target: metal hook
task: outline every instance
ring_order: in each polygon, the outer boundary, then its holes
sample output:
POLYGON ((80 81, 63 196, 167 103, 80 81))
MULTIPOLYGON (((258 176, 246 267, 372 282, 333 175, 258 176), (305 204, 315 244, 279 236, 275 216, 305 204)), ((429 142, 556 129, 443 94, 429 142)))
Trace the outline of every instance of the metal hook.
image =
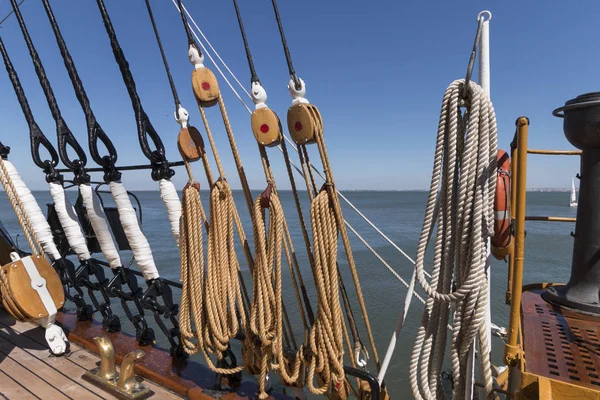
POLYGON ((355 362, 358 367, 362 368, 366 367, 369 359, 369 355, 367 351, 362 344, 363 343, 357 342, 354 349, 355 362))
POLYGON ((488 22, 491 18, 491 13, 488 11, 483 11, 478 14, 478 24, 475 38, 472 50, 469 61, 464 84, 463 89, 461 95, 461 99, 465 99, 468 92, 468 88, 470 83, 477 51, 478 46, 484 21, 486 22, 485 15, 489 15, 488 22))

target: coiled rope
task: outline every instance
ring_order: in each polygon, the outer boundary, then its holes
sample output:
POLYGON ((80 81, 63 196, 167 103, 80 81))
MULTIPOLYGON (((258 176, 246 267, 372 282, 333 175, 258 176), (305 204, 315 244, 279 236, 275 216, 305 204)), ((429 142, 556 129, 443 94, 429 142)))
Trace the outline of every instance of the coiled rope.
POLYGON ((284 213, 278 196, 270 186, 264 194, 258 197, 254 203, 253 214, 254 222, 255 266, 253 284, 253 299, 251 311, 250 327, 252 331, 261 341, 261 367, 259 384, 260 388, 259 399, 265 399, 269 397, 265 390, 266 378, 270 368, 277 369, 285 384, 295 384, 300 376, 300 368, 302 364, 301 350, 296 353, 291 372, 289 371, 283 352, 283 313, 281 260, 284 241, 284 213), (265 227, 265 208, 269 208, 268 237, 265 227), (274 360, 271 366, 269 360, 274 360))
POLYGON ((322 191, 313 200, 310 211, 314 245, 315 263, 315 281, 318 297, 318 305, 315 323, 311 328, 309 341, 312 354, 310 358, 307 386, 312 393, 323 394, 330 390, 332 385, 339 390, 344 383, 345 377, 343 361, 344 357, 343 343, 344 339, 343 330, 344 323, 339 296, 339 276, 337 266, 338 235, 339 231, 336 221, 336 216, 327 191, 322 191), (320 386, 314 385, 316 372, 322 380, 320 386))
POLYGON ((453 397, 457 399, 465 397, 467 366, 470 348, 477 336, 480 348, 479 355, 483 370, 483 381, 488 398, 492 393, 492 380, 488 341, 489 329, 485 323, 487 292, 486 276, 487 240, 493 233, 494 214, 493 210, 496 176, 497 131, 494 109, 488 97, 480 86, 470 81, 463 103, 460 98, 465 82, 461 79, 453 82, 445 92, 442 104, 430 190, 418 247, 415 267, 418 281, 429 296, 417 335, 410 363, 410 383, 413 396, 417 399, 445 398, 439 379, 446 349, 448 321, 451 303, 454 307, 451 344, 452 372, 454 380, 453 397), (430 283, 424 277, 424 261, 430 238, 437 223, 437 230, 435 239, 433 265, 430 283), (460 106, 467 108, 463 117, 460 106))
POLYGON ((211 214, 208 222, 201 202, 198 183, 194 181, 188 161, 186 165, 190 178, 183 190, 180 251, 181 255, 181 278, 183 285, 180 309, 180 327, 184 349, 189 355, 202 351, 210 368, 217 373, 232 374, 242 370, 243 366, 232 368, 220 368, 213 363, 209 355, 216 354, 218 360, 222 360, 231 342, 246 325, 246 314, 240 285, 239 264, 234 247, 233 225, 235 220, 233 198, 228 185, 220 178, 211 191, 210 200, 211 214), (208 232, 207 268, 205 273, 204 249, 202 229, 204 224, 208 232), (195 331, 191 328, 193 319, 195 331), (192 342, 193 338, 197 339, 197 343, 192 342))

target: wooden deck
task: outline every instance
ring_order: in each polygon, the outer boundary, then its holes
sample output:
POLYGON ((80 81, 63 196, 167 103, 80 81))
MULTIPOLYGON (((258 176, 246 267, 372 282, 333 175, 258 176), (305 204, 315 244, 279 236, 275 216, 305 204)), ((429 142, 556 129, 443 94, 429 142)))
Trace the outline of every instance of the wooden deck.
POLYGON ((551 305, 541 298, 542 290, 524 292, 522 299, 523 331, 523 341, 526 358, 525 371, 552 379, 595 390, 600 389, 600 319, 571 311, 551 305))
MULTIPOLYGON (((87 371, 97 366, 100 358, 72 342, 71 351, 67 356, 55 357, 51 355, 45 342, 43 329, 34 326, 28 323, 17 322, 0 308, 0 399, 16 399, 20 400, 39 399, 47 400, 74 399, 116 399, 110 395, 82 379, 81 376, 87 371)), ((143 382, 153 390, 155 399, 181 399, 181 397, 148 381, 143 382)))

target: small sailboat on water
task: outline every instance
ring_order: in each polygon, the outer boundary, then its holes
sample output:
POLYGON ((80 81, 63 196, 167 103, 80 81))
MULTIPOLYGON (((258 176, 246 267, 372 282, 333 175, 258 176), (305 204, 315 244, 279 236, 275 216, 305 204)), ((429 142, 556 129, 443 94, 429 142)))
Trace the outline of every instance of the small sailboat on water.
POLYGON ((572 185, 570 197, 570 207, 577 207, 578 205, 577 200, 577 196, 575 187, 574 178, 572 178, 572 185))

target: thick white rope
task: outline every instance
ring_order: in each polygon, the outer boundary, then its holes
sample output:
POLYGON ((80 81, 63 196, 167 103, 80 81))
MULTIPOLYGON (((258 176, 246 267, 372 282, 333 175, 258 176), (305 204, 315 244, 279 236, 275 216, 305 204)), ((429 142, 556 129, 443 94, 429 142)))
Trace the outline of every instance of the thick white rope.
POLYGON ((113 234, 105 215, 102 205, 97 193, 93 190, 90 184, 81 184, 79 189, 87 214, 100 247, 103 254, 112 269, 119 268, 122 264, 113 234))
POLYGON ((39 241, 45 253, 50 257, 51 261, 58 260, 62 258, 54 242, 51 229, 36 200, 21 178, 18 172, 10 161, 4 160, 4 164, 18 196, 28 217, 32 229, 36 234, 39 241))
POLYGON ((158 278, 159 274, 155 264, 151 249, 149 244, 139 225, 136 213, 132 205, 128 194, 123 185, 120 181, 109 182, 109 187, 117 207, 120 221, 136 262, 140 269, 143 275, 145 280, 149 280, 158 278))
POLYGON ((180 229, 181 207, 181 202, 174 185, 170 180, 164 179, 160 179, 159 184, 160 196, 167 210, 168 217, 171 227, 171 231, 177 245, 179 247, 180 239, 180 229))
POLYGON ((91 256, 87 245, 85 236, 80 226, 78 217, 74 209, 66 195, 63 185, 59 183, 50 182, 50 192, 54 202, 54 207, 61 225, 63 229, 69 245, 81 261, 89 260, 91 256))
POLYGON ((477 84, 470 82, 465 103, 467 110, 463 120, 459 111, 460 97, 464 80, 457 80, 452 83, 445 92, 440 118, 432 178, 423 226, 418 246, 415 269, 418 281, 429 296, 417 335, 410 363, 410 383, 413 396, 417 399, 445 398, 439 380, 446 350, 447 332, 446 324, 450 315, 450 304, 454 306, 451 341, 452 373, 454 384, 453 397, 457 399, 464 398, 466 389, 467 367, 469 361, 469 352, 474 339, 478 338, 486 396, 490 397, 493 392, 488 336, 490 332, 485 323, 485 315, 488 289, 486 279, 486 250, 488 238, 493 235, 494 212, 493 207, 496 179, 497 130, 494 110, 489 98, 477 84), (437 226, 431 282, 427 282, 423 270, 426 251, 435 226, 437 226))

